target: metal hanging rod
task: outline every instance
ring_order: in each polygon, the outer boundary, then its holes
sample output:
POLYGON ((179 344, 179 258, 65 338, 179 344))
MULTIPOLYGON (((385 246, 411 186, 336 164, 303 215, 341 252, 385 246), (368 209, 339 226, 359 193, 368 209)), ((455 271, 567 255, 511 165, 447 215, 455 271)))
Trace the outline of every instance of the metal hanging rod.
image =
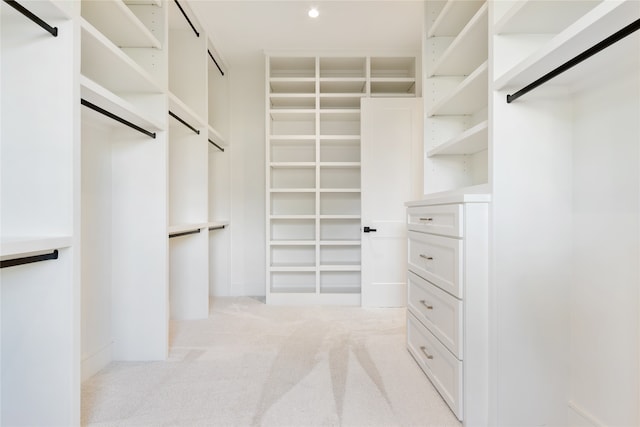
POLYGON ((57 37, 58 35, 58 28, 50 26, 50 25, 14 0, 2 0, 7 4, 17 10, 32 21, 44 29, 52 35, 52 36, 57 37))
POLYGON ((169 238, 173 238, 188 235, 201 233, 199 227, 198 229, 182 232, 175 233, 173 234, 169 234, 169 238))
POLYGON ((583 52, 531 83, 513 94, 507 94, 506 101, 510 103, 525 94, 569 69, 608 47, 614 44, 629 35, 640 29, 640 18, 632 23, 583 52))
POLYGON ((179 3, 178 0, 174 0, 179 9, 193 30, 197 37, 199 37, 200 34, 198 32, 190 19, 179 3))
POLYGON ((208 53, 210 57, 218 69, 222 76, 224 76, 224 73, 220 66, 209 49, 208 48, 208 53))
POLYGON ((33 263, 47 260, 58 259, 58 251, 57 249, 52 252, 47 254, 23 257, 0 261, 0 268, 11 267, 26 264, 33 263))
POLYGON ((209 143, 210 143, 220 150, 220 151, 224 152, 225 151, 224 148, 220 147, 220 146, 210 139, 208 139, 209 143))
POLYGON ((151 132, 132 123, 108 111, 103 109, 88 101, 84 99, 81 99, 81 104, 106 116, 125 125, 134 129, 154 139, 156 138, 156 132, 151 132))
POLYGON ((195 133, 199 135, 200 133, 200 131, 175 114, 173 112, 169 111, 169 115, 173 117, 181 123, 187 127, 195 133))
POLYGON ((211 231, 223 229, 225 228, 225 225, 221 225, 217 226, 209 227, 209 231, 211 231))

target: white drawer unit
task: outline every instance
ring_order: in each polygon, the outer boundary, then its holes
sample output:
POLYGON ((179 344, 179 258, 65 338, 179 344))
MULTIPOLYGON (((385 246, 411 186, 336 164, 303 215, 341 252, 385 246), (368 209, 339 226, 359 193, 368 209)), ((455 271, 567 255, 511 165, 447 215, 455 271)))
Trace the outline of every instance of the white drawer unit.
POLYGON ((407 345, 410 352, 453 412, 465 425, 484 426, 489 425, 488 414, 489 377, 488 354, 488 204, 491 198, 487 195, 474 194, 451 196, 407 203, 408 249, 408 294, 407 345))
POLYGON ((445 292, 410 271, 408 275, 408 305, 411 312, 458 358, 462 359, 463 344, 460 338, 462 334, 462 301, 445 292))
POLYGON ((408 229, 410 230, 455 237, 462 237, 463 233, 462 213, 462 206, 458 204, 446 204, 448 205, 422 206, 409 208, 408 213, 408 229))
POLYGON ((409 231, 408 267, 417 274, 457 297, 462 298, 463 291, 461 286, 463 275, 462 265, 463 247, 462 240, 409 231))
POLYGON ((462 419, 462 398, 461 394, 463 386, 462 362, 449 352, 431 332, 423 327, 410 312, 407 317, 407 337, 409 349, 423 370, 436 387, 443 398, 458 418, 462 419))

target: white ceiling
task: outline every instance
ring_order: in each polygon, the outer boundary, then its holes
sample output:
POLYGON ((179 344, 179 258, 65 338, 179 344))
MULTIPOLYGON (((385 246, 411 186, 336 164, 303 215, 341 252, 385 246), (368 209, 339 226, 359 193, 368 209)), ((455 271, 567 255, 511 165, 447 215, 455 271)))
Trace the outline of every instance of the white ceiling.
POLYGON ((331 49, 370 51, 375 50, 419 50, 422 32, 423 0, 292 0, 195 0, 189 4, 211 38, 219 54, 230 66, 248 56, 262 55, 264 51, 284 49, 290 50, 301 49, 309 51, 331 49), (318 8, 320 16, 314 19, 308 17, 307 12, 312 5, 318 8))

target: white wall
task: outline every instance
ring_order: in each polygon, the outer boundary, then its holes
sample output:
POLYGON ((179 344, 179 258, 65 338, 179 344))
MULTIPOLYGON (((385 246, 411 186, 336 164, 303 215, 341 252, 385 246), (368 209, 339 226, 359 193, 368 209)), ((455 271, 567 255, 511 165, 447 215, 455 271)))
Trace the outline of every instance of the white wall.
POLYGON ((231 158, 231 227, 231 282, 230 295, 265 296, 265 257, 265 132, 264 90, 265 81, 264 58, 261 54, 234 62, 233 68, 230 72, 231 84, 231 144, 230 154, 231 158))

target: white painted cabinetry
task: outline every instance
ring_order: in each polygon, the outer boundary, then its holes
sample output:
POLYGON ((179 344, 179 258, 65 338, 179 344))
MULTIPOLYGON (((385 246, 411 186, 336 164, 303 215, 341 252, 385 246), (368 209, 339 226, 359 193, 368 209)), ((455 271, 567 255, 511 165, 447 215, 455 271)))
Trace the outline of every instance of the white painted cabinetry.
POLYGON ((486 425, 488 417, 489 363, 488 338, 488 204, 490 197, 486 195, 469 195, 444 199, 433 198, 407 203, 408 239, 408 286, 407 343, 410 352, 457 417, 469 425, 486 425))
POLYGON ((77 53, 77 29, 75 23, 80 11, 76 4, 53 1, 27 2, 28 9, 56 31, 52 34, 3 1, 0 7, 1 68, 0 163, 0 255, 2 262, 0 279, 0 425, 70 425, 79 420, 80 350, 79 261, 80 257, 79 202, 80 169, 78 160, 80 138, 78 125, 79 105, 74 98, 79 97, 77 53))

